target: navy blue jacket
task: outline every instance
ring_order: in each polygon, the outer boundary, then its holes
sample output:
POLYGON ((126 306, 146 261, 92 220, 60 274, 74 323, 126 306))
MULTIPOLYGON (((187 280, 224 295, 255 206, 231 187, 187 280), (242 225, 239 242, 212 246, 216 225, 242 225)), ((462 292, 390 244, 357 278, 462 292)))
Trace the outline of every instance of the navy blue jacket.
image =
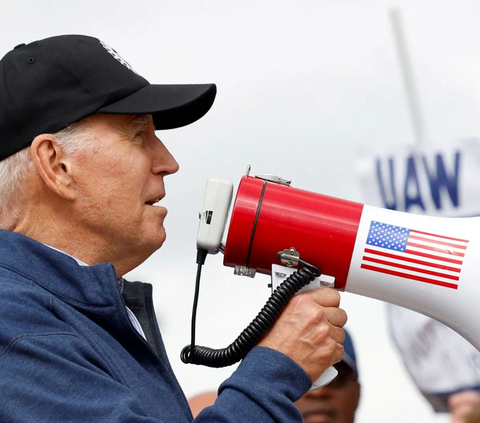
MULTIPOLYGON (((108 263, 82 267, 70 257, 43 245, 25 236, 0 229, 0 422, 49 422, 191 422, 193 418, 184 395, 170 366, 153 312, 150 284, 128 283, 123 297, 120 292, 113 266, 108 263), (125 301, 133 301, 129 306, 137 314, 146 334, 148 342, 133 328, 126 312, 125 301)), ((301 422, 302 418, 293 403, 310 388, 311 382, 307 374, 289 358, 271 349, 254 347, 232 375, 221 386, 216 404, 206 409, 196 418, 195 422, 301 422)))

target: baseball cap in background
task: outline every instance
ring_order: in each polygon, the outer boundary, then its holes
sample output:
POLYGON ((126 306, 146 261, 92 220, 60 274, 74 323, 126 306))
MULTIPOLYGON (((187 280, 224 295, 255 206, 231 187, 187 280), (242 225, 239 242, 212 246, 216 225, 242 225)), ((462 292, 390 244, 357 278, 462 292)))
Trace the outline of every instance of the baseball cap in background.
POLYGON ((352 339, 350 335, 346 329, 344 327, 345 336, 345 340, 343 344, 344 348, 344 355, 342 359, 343 363, 344 361, 358 376, 358 370, 356 362, 356 356, 354 347, 352 339))
POLYGON ((113 49, 97 38, 81 35, 61 35, 17 46, 0 60, 0 161, 30 145, 34 138, 43 133, 54 133, 86 117, 96 113, 117 114, 152 114, 156 129, 172 129, 190 124, 201 118, 212 106, 216 93, 216 86, 212 84, 168 85, 153 85, 136 73, 130 65, 113 49))

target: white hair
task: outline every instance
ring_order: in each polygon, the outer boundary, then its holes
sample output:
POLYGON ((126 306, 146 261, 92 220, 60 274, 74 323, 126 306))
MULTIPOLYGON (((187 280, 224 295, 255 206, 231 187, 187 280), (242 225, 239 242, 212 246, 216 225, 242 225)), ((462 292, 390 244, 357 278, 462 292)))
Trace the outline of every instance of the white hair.
MULTIPOLYGON (((30 147, 26 147, 5 159, 0 162, 0 222, 10 219, 14 219, 18 217, 20 213, 20 205, 16 200, 21 192, 22 183, 26 175, 33 167, 33 163, 31 159, 30 147)), ((65 154, 73 154, 91 145, 86 123, 81 121, 75 123, 60 131, 54 134, 57 144, 62 147, 65 154)))

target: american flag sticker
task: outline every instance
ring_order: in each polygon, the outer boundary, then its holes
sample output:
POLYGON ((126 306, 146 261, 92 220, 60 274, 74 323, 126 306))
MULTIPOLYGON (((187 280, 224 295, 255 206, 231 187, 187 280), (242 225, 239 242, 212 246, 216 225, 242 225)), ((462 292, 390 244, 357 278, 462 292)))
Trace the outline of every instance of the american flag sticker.
POLYGON ((457 289, 463 262, 469 240, 454 238, 392 225, 372 220, 370 227, 360 267, 364 269, 450 288, 457 289))

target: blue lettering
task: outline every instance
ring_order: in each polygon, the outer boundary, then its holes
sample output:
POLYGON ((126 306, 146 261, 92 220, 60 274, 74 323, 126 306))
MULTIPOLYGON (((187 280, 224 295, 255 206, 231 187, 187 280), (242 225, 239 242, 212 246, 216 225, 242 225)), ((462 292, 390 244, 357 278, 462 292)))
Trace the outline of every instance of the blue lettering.
POLYGON ((390 184, 390 190, 388 194, 392 201, 387 200, 387 194, 382 175, 381 162, 378 157, 376 160, 376 174, 380 191, 381 197, 385 208, 393 210, 397 210, 397 203, 395 190, 394 169, 394 163, 392 158, 388 159, 389 178, 390 184))
POLYGON ((446 188, 454 207, 458 207, 459 203, 458 189, 460 160, 460 153, 458 150, 455 154, 454 174, 449 177, 445 168, 443 157, 441 154, 437 154, 435 158, 436 168, 436 172, 430 172, 428 168, 427 161, 425 157, 422 158, 424 167, 429 181, 431 195, 437 210, 441 209, 440 191, 442 187, 446 188))
POLYGON ((405 199, 405 211, 408 212, 411 207, 416 205, 420 207, 425 212, 425 207, 422 200, 420 193, 420 189, 414 155, 412 155, 407 158, 407 169, 404 189, 405 199), (412 191, 413 196, 410 196, 410 191, 412 191))

